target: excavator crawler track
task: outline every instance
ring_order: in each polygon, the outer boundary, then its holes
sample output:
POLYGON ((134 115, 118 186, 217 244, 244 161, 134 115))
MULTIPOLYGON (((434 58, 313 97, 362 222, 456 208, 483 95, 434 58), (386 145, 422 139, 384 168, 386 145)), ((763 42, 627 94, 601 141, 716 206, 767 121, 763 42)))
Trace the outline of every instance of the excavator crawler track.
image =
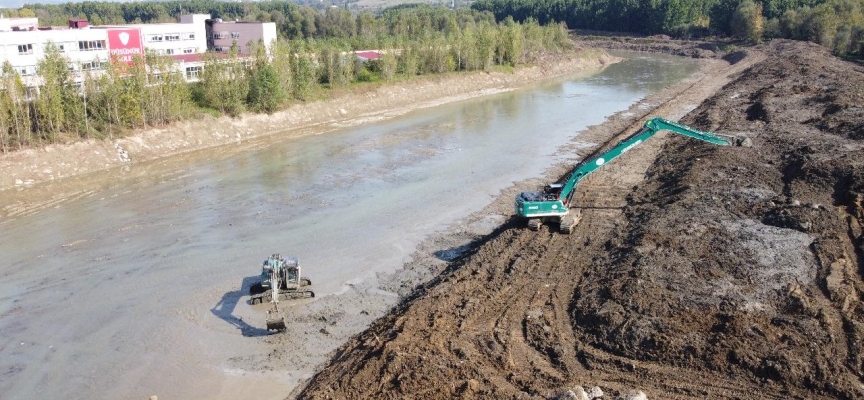
POLYGON ((578 223, 581 221, 581 209, 571 209, 568 214, 561 217, 559 227, 559 232, 563 234, 570 234, 578 223))
MULTIPOLYGON (((299 299, 306 298, 314 298, 315 294, 312 290, 304 290, 300 291, 294 290, 283 290, 285 289, 279 291, 279 300, 299 299)), ((264 303, 270 299, 272 292, 269 290, 266 291, 258 294, 252 295, 250 301, 252 305, 264 303)))

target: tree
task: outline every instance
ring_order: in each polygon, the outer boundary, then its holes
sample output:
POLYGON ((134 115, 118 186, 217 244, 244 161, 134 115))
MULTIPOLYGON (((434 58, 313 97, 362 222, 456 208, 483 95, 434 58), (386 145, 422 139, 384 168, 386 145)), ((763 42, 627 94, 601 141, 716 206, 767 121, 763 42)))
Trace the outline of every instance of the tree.
POLYGON ((398 62, 395 52, 395 47, 391 42, 387 42, 383 47, 382 51, 379 54, 378 67, 382 78, 386 81, 391 81, 397 72, 398 62))
POLYGON ((451 61, 450 54, 448 50, 448 43, 442 34, 430 34, 423 38, 423 44, 419 47, 422 51, 422 62, 420 66, 421 73, 441 73, 451 71, 455 68, 455 63, 451 61))
POLYGON ((460 64, 459 68, 468 71, 474 71, 482 68, 482 64, 478 47, 478 36, 476 28, 473 24, 463 29, 461 41, 461 45, 459 46, 460 58, 459 62, 460 64))
POLYGON ((357 25, 357 34, 362 37, 368 39, 375 37, 378 29, 376 20, 374 16, 371 12, 367 11, 361 11, 357 16, 356 27, 357 25))
POLYGON ((779 22, 781 35, 784 37, 799 40, 805 36, 802 32, 802 21, 799 12, 795 10, 787 10, 780 18, 779 22))
POLYGON ((807 35, 806 39, 830 48, 833 47, 833 42, 841 22, 839 17, 833 7, 827 3, 823 3, 811 9, 809 13, 805 16, 804 26, 807 35))
POLYGON ((330 46, 324 46, 319 53, 319 64, 321 72, 321 77, 318 79, 323 83, 328 84, 332 89, 337 84, 335 84, 338 67, 338 51, 330 46))
POLYGON ((129 126, 136 121, 140 120, 139 112, 140 108, 135 105, 135 98, 127 89, 127 84, 124 77, 128 72, 128 64, 114 59, 106 72, 100 79, 99 85, 107 113, 109 128, 108 137, 112 139, 121 127, 129 126))
POLYGON ((123 70, 120 80, 122 90, 120 98, 120 107, 121 119, 126 127, 142 127, 147 125, 148 121, 145 109, 147 105, 146 91, 147 81, 146 60, 140 55, 135 55, 130 65, 118 64, 123 70))
POLYGON ((506 60, 513 66, 515 66, 523 61, 523 56, 525 45, 524 31, 522 25, 516 23, 511 21, 507 26, 506 34, 507 40, 507 45, 505 46, 507 54, 506 60))
POLYGON ((250 80, 248 97, 247 101, 253 110, 260 112, 272 113, 282 106, 285 99, 285 93, 281 80, 273 63, 269 62, 266 49, 262 41, 251 46, 252 52, 255 58, 254 62, 249 73, 250 80))
POLYGON ((524 36, 524 48, 523 53, 527 51, 527 54, 523 54, 523 57, 527 57, 530 61, 533 61, 535 53, 539 53, 543 47, 543 29, 539 24, 536 19, 529 17, 526 21, 522 23, 522 28, 524 36))
POLYGON ((292 85, 292 89, 291 93, 293 98, 303 101, 310 99, 317 84, 316 75, 317 77, 314 60, 316 56, 314 42, 306 42, 305 45, 297 47, 295 55, 291 57, 292 85))
POLYGON ((336 80, 334 83, 339 87, 344 87, 350 84, 354 80, 356 67, 355 64, 357 59, 354 53, 350 51, 337 51, 336 53, 337 57, 337 67, 336 80))
POLYGON ((493 64, 493 58, 498 41, 497 38, 498 34, 497 30, 494 26, 487 24, 482 24, 480 27, 477 43, 477 51, 480 69, 487 70, 491 68, 493 64))
POLYGON ((36 119, 38 130, 43 136, 39 136, 51 142, 56 141, 58 134, 66 127, 67 119, 67 111, 65 106, 71 95, 69 83, 71 78, 67 60, 56 45, 50 42, 45 46, 45 56, 38 62, 37 72, 42 81, 36 103, 37 118, 36 119))
POLYGON ((286 101, 290 97, 290 93, 293 83, 292 65, 292 60, 295 56, 289 41, 283 40, 284 41, 275 42, 271 45, 272 57, 271 64, 283 90, 283 95, 286 101))
POLYGON ((403 76, 410 77, 416 76, 419 71, 419 53, 417 45, 412 43, 408 44, 406 40, 401 47, 402 48, 398 60, 398 69, 403 76))
POLYGON ((145 114, 149 124, 154 126, 162 125, 179 120, 188 115, 189 111, 190 95, 188 86, 183 77, 182 72, 178 71, 172 58, 166 55, 160 55, 152 51, 148 51, 145 56, 147 71, 146 101, 145 114))
POLYGON ((33 124, 30 101, 27 97, 26 89, 19 74, 15 70, 7 59, 3 64, 2 69, 2 88, 4 89, 2 97, 2 110, 8 113, 8 138, 7 143, 17 146, 19 148, 32 143, 32 130, 33 124))
POLYGON ((732 17, 731 24, 731 30, 734 36, 750 42, 757 43, 762 41, 764 26, 763 27, 762 8, 761 4, 753 2, 749 0, 746 0, 738 5, 732 17))
POLYGON ((231 116, 237 116, 245 110, 245 102, 248 96, 248 82, 246 76, 246 69, 240 61, 238 55, 238 47, 235 41, 227 55, 214 52, 206 53, 201 79, 204 101, 209 106, 231 116))
POLYGON ((354 36, 357 31, 356 25, 357 21, 351 12, 343 9, 330 7, 326 9, 323 24, 324 28, 323 31, 328 36, 340 38, 349 38, 354 36))

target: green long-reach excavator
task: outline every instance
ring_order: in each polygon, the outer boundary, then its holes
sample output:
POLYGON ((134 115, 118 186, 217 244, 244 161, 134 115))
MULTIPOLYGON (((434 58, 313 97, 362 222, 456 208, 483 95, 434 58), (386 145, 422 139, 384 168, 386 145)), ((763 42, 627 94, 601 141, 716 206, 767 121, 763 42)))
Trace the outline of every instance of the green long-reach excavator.
POLYGON ((528 219, 528 227, 533 230, 537 230, 545 222, 551 222, 558 225, 561 233, 569 234, 581 219, 581 210, 577 208, 571 209, 570 205, 576 186, 583 178, 647 140, 663 129, 671 132, 722 146, 732 145, 750 147, 751 143, 749 138, 721 135, 701 131, 676 122, 670 121, 657 116, 645 122, 643 128, 631 136, 623 140, 607 151, 586 161, 579 163, 573 171, 558 182, 546 186, 542 191, 528 191, 520 193, 515 200, 515 211, 517 215, 528 219))

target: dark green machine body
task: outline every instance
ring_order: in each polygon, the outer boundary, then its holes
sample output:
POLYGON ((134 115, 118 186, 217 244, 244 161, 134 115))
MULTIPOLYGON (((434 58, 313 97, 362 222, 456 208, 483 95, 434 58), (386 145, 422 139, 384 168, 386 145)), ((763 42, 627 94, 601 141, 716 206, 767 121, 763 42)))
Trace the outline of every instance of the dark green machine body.
POLYGON ((544 220, 553 220, 559 223, 562 232, 569 233, 573 226, 579 222, 580 215, 571 215, 570 203, 577 184, 588 175, 642 143, 663 129, 675 133, 722 146, 738 144, 735 140, 729 140, 712 133, 702 131, 659 117, 655 117, 646 121, 642 129, 633 135, 623 140, 607 151, 586 161, 581 162, 569 175, 557 183, 546 186, 543 191, 526 191, 517 195, 515 202, 515 214, 529 219, 529 227, 537 229, 544 220))

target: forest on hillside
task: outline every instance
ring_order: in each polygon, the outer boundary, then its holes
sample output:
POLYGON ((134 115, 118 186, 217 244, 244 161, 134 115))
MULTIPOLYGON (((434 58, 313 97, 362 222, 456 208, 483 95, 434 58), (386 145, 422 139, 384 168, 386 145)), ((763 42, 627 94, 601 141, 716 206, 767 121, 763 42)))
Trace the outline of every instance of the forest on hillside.
MULTIPOLYGON (((0 79, 0 151, 87 138, 109 138, 121 135, 131 129, 158 126, 206 114, 235 116, 247 111, 271 113, 295 103, 323 97, 330 90, 366 82, 384 82, 426 74, 512 68, 520 64, 533 62, 540 54, 572 50, 572 43, 563 24, 539 25, 533 18, 517 24, 511 17, 496 23, 491 14, 467 9, 458 11, 426 6, 397 8, 365 22, 362 15, 353 16, 340 30, 334 25, 323 24, 326 33, 304 38, 276 40, 267 54, 264 43, 241 44, 251 46, 250 57, 240 57, 236 42, 228 54, 205 53, 203 67, 193 72, 198 82, 187 84, 184 75, 191 71, 178 71, 170 57, 150 52, 130 64, 104 61, 93 65, 105 66, 103 70, 71 71, 65 58, 56 46, 49 44, 36 70, 42 84, 37 90, 26 87, 8 60, 3 64, 0 79), (380 58, 363 63, 350 52, 358 49, 381 49, 380 58)), ((314 11, 327 18, 327 12, 314 11)))
MULTIPOLYGON (((415 32, 428 27, 429 13, 441 24, 449 24, 448 19, 476 19, 477 14, 461 10, 447 13, 444 8, 414 5, 398 6, 375 13, 364 11, 355 13, 344 8, 326 6, 325 2, 309 2, 312 6, 281 0, 262 2, 231 2, 211 0, 174 0, 168 1, 116 2, 84 2, 57 4, 28 4, 21 8, 4 11, 8 17, 38 17, 41 25, 50 26, 65 26, 69 18, 87 19, 92 25, 176 22, 181 14, 203 13, 226 20, 272 22, 276 24, 280 38, 290 39, 366 37, 381 34, 398 33, 398 27, 415 32), (406 13, 405 9, 413 10, 406 13)), ((494 23, 494 17, 489 13, 485 18, 494 23)))
POLYGON ((554 21, 567 23, 568 28, 651 34, 665 34, 682 38, 696 38, 712 35, 731 36, 752 42, 773 38, 785 38, 813 41, 829 48, 839 55, 864 56, 864 0, 614 0, 478 0, 471 7, 476 10, 492 12, 498 20, 509 16, 520 22, 532 17, 542 24, 554 21))
MULTIPOLYGON (((712 35, 731 36, 752 42, 773 38, 786 38, 816 42, 831 49, 838 55, 864 56, 864 0, 476 0, 471 7, 475 11, 491 13, 490 20, 502 21, 509 16, 519 23, 533 17, 542 25, 554 22, 564 22, 569 29, 584 29, 649 34, 665 34, 681 38, 696 38, 712 35)), ((7 10, 8 16, 37 16, 44 25, 65 25, 67 18, 86 18, 94 24, 173 22, 182 13, 205 13, 228 20, 275 22, 281 38, 289 39, 369 37, 392 32, 395 25, 401 26, 403 31, 425 29, 399 10, 416 6, 399 6, 374 12, 364 11, 357 13, 338 7, 331 7, 332 1, 299 0, 292 2, 281 0, 262 2, 229 2, 210 0, 173 0, 162 2, 147 1, 123 3, 101 2, 70 3, 54 5, 33 4, 14 10, 7 10)))

